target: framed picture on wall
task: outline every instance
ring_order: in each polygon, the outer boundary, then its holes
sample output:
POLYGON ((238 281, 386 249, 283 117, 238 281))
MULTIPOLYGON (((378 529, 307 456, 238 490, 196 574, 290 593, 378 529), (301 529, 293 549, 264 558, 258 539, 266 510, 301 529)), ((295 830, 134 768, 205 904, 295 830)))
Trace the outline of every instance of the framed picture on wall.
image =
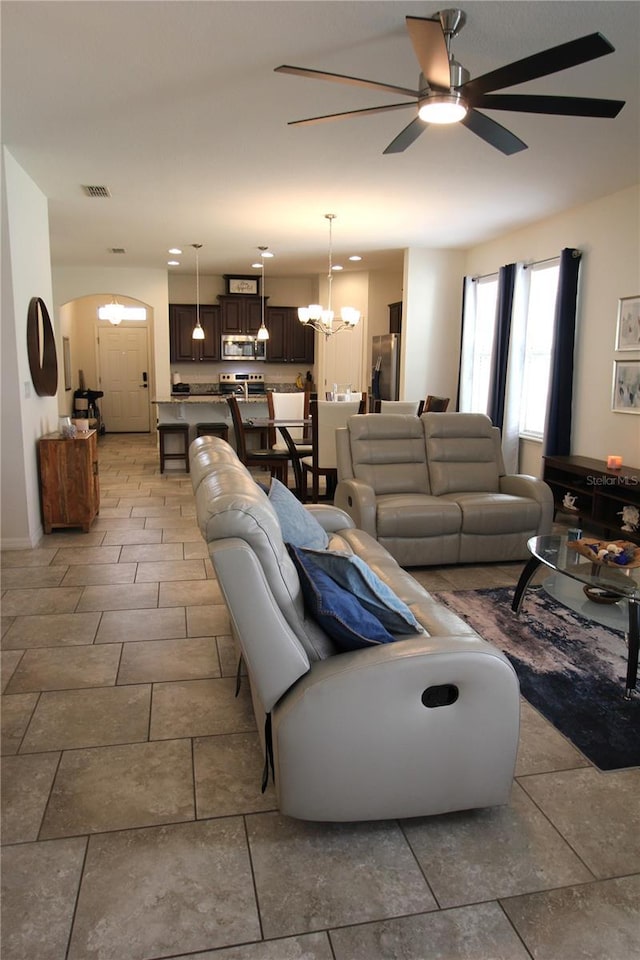
POLYGON ((612 411, 617 412, 640 414, 640 359, 636 360, 614 360, 612 399, 612 411))
POLYGON ((640 295, 638 295, 619 299, 615 351, 640 351, 640 295))

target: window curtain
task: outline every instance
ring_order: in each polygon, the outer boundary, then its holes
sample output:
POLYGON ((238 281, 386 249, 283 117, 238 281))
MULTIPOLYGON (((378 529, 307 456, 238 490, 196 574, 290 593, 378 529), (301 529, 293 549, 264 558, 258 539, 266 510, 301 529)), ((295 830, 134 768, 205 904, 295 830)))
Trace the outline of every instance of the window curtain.
POLYGON ((475 330, 475 319, 477 307, 477 284, 473 277, 467 276, 464 280, 463 295, 462 332, 457 409, 461 412, 469 412, 471 408, 473 373, 473 353, 475 330))
POLYGON ((529 299, 531 271, 524 263, 518 263, 515 267, 514 286, 508 359, 504 403, 504 416, 502 428, 502 449, 506 472, 515 475, 519 470, 521 401, 525 361, 526 327, 529 299))
POLYGON ((578 286, 581 252, 572 248, 564 248, 561 253, 554 327, 554 335, 551 355, 545 433, 544 456, 571 454, 573 373, 574 350, 578 286))
POLYGON ((487 413, 493 424, 502 431, 504 420, 506 389, 513 302, 516 265, 512 263, 501 267, 499 271, 496 310, 496 320, 491 363, 491 370, 487 413))

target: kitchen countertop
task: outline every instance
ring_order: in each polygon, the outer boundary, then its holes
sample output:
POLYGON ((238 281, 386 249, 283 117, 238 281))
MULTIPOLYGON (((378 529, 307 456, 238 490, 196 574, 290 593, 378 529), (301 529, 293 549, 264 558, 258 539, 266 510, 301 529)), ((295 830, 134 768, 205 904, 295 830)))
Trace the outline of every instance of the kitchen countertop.
MULTIPOLYGON (((226 403, 227 395, 215 394, 182 394, 161 398, 153 398, 151 402, 155 404, 164 403, 172 404, 189 403, 226 403)), ((267 397, 266 393, 250 395, 246 400, 243 395, 236 395, 236 399, 241 403, 266 402, 267 397)))

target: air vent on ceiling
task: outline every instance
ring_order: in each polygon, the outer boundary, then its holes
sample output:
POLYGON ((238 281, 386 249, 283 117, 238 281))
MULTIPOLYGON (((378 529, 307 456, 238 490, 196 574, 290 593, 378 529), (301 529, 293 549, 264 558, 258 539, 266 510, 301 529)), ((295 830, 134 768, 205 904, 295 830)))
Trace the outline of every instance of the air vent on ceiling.
POLYGON ((106 186, 92 185, 83 185, 83 190, 88 197, 95 198, 109 198, 111 195, 109 190, 106 186))
POLYGON ((113 254, 125 254, 126 252, 125 248, 117 248, 113 247, 115 248, 109 248, 109 252, 113 254))

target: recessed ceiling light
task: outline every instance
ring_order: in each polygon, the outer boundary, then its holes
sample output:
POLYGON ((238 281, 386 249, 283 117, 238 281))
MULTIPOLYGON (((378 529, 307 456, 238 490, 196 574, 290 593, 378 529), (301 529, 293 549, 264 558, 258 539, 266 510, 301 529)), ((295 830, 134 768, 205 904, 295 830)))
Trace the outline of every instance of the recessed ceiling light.
POLYGON ((167 253, 174 255, 178 255, 182 254, 182 250, 178 248, 174 247, 175 248, 170 248, 167 253))
POLYGON ((274 254, 271 252, 267 250, 266 250, 260 255, 264 258, 273 258, 274 254))
POLYGON ((263 265, 262 262, 256 262, 251 264, 251 267, 254 268, 258 269, 262 269, 263 265))
POLYGON ((171 260, 166 263, 170 266, 175 266, 180 265, 180 262, 176 260, 171 260))
POLYGON ((361 261, 362 259, 362 257, 358 255, 353 255, 349 257, 350 262, 351 261, 361 261))
POLYGON ((330 268, 334 271, 342 271, 343 269, 344 268, 340 265, 332 265, 332 268, 330 268))

